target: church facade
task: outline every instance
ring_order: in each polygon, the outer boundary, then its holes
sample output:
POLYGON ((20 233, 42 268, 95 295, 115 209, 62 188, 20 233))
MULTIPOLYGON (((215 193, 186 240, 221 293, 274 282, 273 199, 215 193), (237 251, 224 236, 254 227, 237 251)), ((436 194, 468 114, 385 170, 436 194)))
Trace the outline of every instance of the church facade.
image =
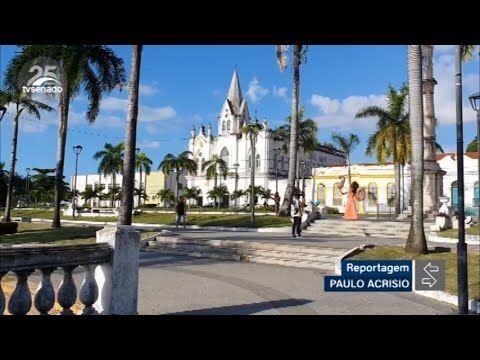
MULTIPOLYGON (((207 179, 206 174, 202 170, 202 164, 216 155, 225 161, 229 169, 227 179, 219 176, 217 185, 226 185, 230 194, 236 190, 247 190, 250 185, 250 173, 252 166, 255 166, 255 185, 271 190, 273 195, 277 190, 283 199, 286 187, 288 172, 288 155, 282 150, 283 142, 274 140, 273 135, 273 130, 268 127, 267 119, 261 120, 262 129, 257 136, 255 158, 252 165, 250 142, 249 138, 242 131, 242 127, 252 121, 246 101, 243 97, 236 69, 233 74, 227 97, 217 118, 217 132, 214 136, 210 123, 206 130, 203 124, 198 131, 192 126, 188 148, 198 165, 197 176, 186 176, 187 186, 191 187, 195 186, 201 189, 199 204, 204 206, 209 204, 213 204, 214 200, 208 197, 208 192, 214 188, 214 179, 207 179)), ((299 177, 310 176, 314 168, 324 166, 346 164, 345 154, 337 149, 325 146, 319 146, 317 150, 307 155, 300 148, 298 162, 305 161, 305 170, 299 169, 299 177)), ((225 199, 223 205, 245 205, 248 200, 246 198, 237 200, 225 199)))

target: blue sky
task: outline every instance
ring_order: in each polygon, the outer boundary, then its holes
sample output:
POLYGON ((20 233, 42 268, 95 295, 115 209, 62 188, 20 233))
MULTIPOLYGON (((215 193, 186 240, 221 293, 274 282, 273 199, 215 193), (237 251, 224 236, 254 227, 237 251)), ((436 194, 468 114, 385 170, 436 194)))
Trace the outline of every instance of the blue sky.
MULTIPOLYGON (((237 68, 243 93, 248 102, 251 115, 257 110, 259 120, 266 117, 271 127, 279 126, 290 113, 291 71, 279 72, 276 62, 274 46, 145 46, 142 60, 140 113, 137 143, 153 159, 155 170, 165 154, 169 152, 177 153, 186 149, 191 126, 211 123, 216 132, 216 118, 226 96, 233 70, 237 68)), ((398 87, 406 80, 406 46, 309 46, 307 62, 302 68, 301 103, 305 105, 307 114, 318 122, 320 140, 329 142, 331 131, 356 132, 362 141, 352 156, 354 162, 372 161, 364 155, 365 141, 375 125, 375 119, 355 120, 353 115, 363 106, 384 104, 383 95, 388 83, 398 87)), ((84 148, 79 161, 80 173, 96 173, 97 163, 91 156, 107 142, 116 143, 123 139, 126 110, 127 89, 104 95, 100 115, 94 125, 88 125, 84 117, 86 102, 82 94, 72 102, 66 155, 65 174, 68 179, 74 169, 73 145, 81 144, 84 148)), ((18 154, 18 172, 24 174, 27 167, 55 167, 57 135, 57 113, 48 113, 39 121, 26 117, 21 120, 18 154)), ((442 45, 435 48, 435 76, 438 82, 436 89, 436 114, 440 123, 437 129, 438 142, 448 151, 455 150, 455 127, 453 47, 442 45)), ((475 117, 468 104, 468 94, 478 91, 478 59, 466 63, 464 69, 464 100, 465 142, 469 142, 475 133, 475 117)), ((1 125, 1 160, 9 166, 12 128, 12 116, 6 115, 1 125)), ((130 68, 130 46, 112 46, 124 60, 127 73, 130 68)), ((1 46, 1 59, 3 68, 14 54, 15 46, 1 46)))

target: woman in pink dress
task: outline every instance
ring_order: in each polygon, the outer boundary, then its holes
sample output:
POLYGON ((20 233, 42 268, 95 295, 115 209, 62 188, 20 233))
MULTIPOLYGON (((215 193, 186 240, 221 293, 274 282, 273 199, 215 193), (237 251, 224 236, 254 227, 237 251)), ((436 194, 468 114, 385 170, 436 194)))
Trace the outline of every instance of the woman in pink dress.
MULTIPOLYGON (((356 193, 359 187, 358 183, 356 182, 352 182, 348 194, 348 198, 347 203, 345 208, 344 219, 348 221, 349 220, 359 220, 359 219, 356 207, 356 193)), ((347 194, 342 192, 343 195, 347 194)))

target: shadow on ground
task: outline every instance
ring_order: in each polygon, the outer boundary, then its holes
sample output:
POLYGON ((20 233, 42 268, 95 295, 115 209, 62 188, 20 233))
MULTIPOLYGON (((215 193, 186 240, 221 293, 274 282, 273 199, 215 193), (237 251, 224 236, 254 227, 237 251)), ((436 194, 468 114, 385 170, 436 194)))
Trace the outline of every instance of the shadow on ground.
POLYGON ((247 304, 226 306, 220 307, 202 309, 166 314, 169 315, 249 315, 269 310, 290 307, 301 306, 312 302, 311 300, 303 299, 283 299, 281 300, 267 301, 247 304))

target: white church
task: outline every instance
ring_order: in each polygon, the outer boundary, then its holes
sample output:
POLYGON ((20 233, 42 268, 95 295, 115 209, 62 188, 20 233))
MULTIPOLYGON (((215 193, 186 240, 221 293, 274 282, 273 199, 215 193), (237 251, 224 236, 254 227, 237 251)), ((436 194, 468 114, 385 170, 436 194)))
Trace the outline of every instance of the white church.
MULTIPOLYGON (((236 69, 233 74, 228 94, 218 117, 218 133, 214 136, 210 123, 206 129, 202 124, 198 132, 192 126, 188 149, 198 165, 197 176, 186 176, 187 186, 191 187, 195 186, 201 189, 201 195, 199 199, 199 205, 204 206, 214 202, 207 194, 214 186, 214 179, 207 180, 205 172, 202 172, 202 164, 214 155, 221 157, 228 165, 229 173, 226 179, 219 176, 217 185, 222 184, 226 185, 230 194, 237 190, 246 190, 250 187, 251 152, 249 139, 242 131, 242 127, 252 121, 249 112, 247 102, 243 97, 236 69)), ((272 129, 268 128, 267 118, 261 122, 263 128, 258 135, 256 144, 255 173, 255 185, 271 190, 273 195, 277 190, 283 200, 287 182, 288 168, 288 155, 281 150, 283 143, 272 138, 272 129)), ((344 153, 334 148, 320 145, 316 152, 306 155, 300 149, 298 161, 306 163, 303 171, 299 169, 299 177, 312 175, 312 168, 346 164, 346 158, 344 153)), ((230 199, 224 199, 223 205, 235 205, 234 201, 230 199)), ((247 198, 238 200, 237 206, 246 205, 247 198)))

